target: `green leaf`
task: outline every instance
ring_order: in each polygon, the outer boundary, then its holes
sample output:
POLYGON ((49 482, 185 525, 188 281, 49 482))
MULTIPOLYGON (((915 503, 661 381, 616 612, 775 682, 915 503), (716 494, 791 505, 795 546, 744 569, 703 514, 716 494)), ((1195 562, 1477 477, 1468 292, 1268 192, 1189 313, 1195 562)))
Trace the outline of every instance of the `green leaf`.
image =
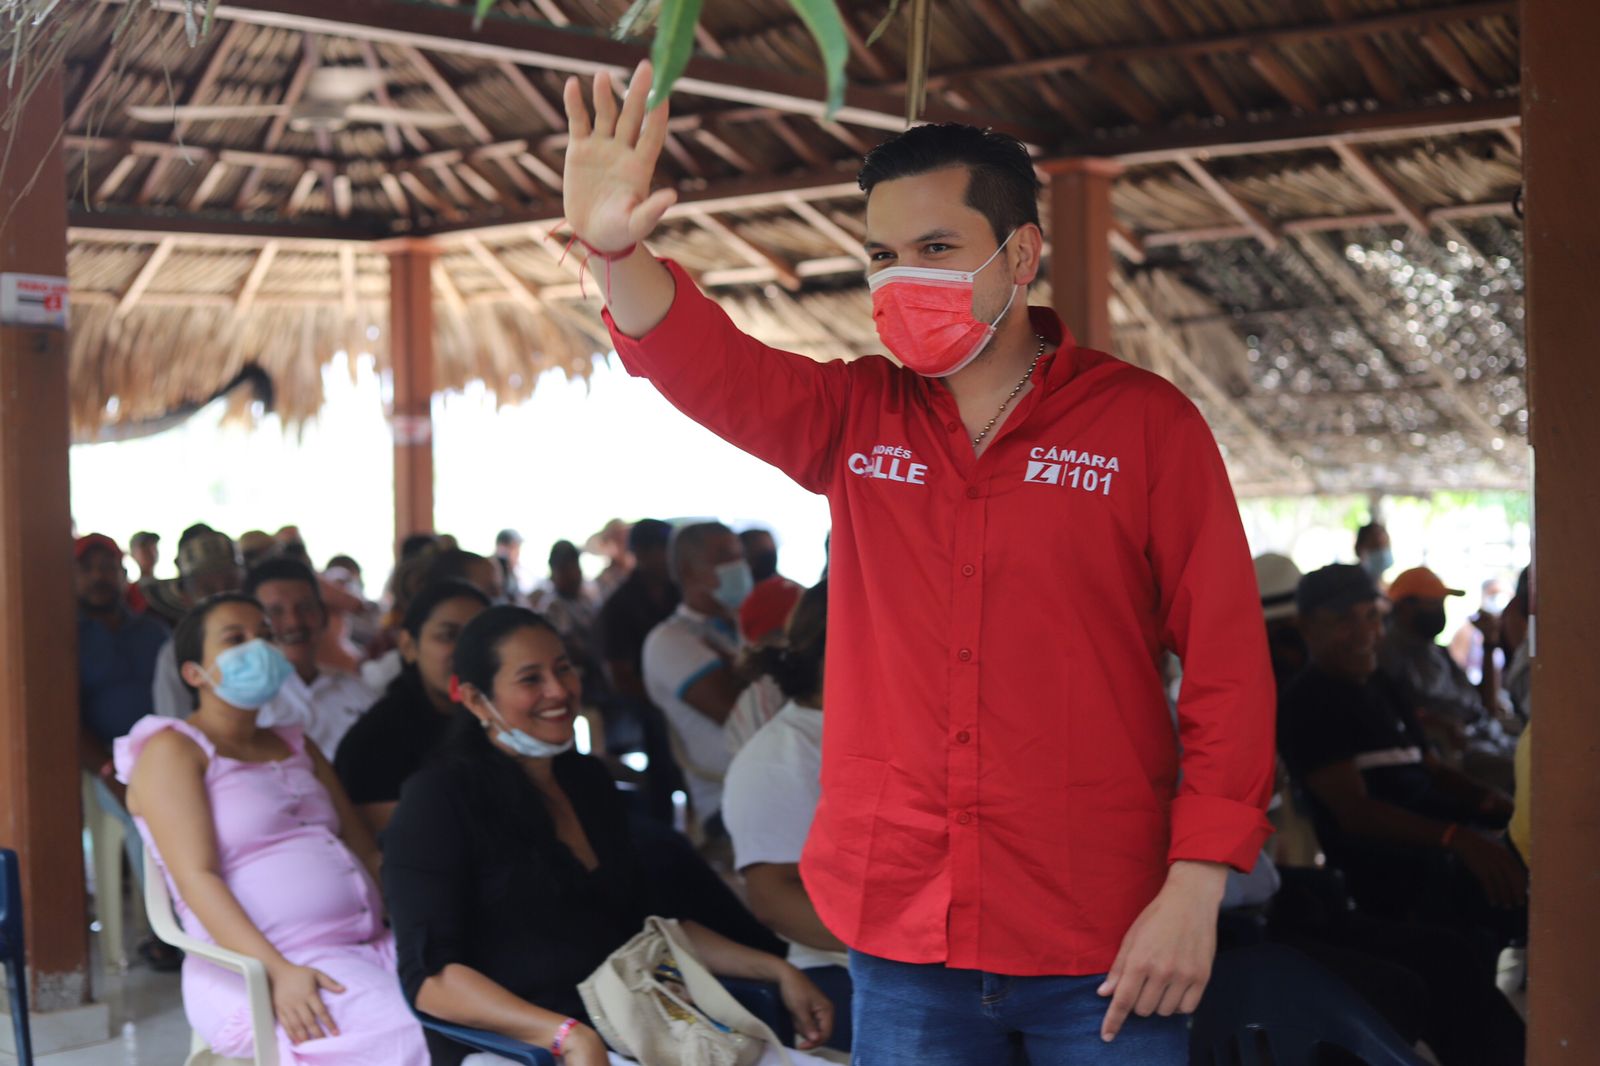
POLYGON ((704 0, 662 0, 651 56, 654 75, 647 108, 654 109, 667 99, 673 86, 686 68, 694 48, 696 27, 704 0))
POLYGON ((848 54, 848 43, 842 18, 834 0, 790 0, 791 5, 810 30, 817 42, 823 58, 827 80, 827 104, 826 117, 830 118, 843 106, 845 90, 845 67, 848 54))
POLYGON ((900 0, 891 0, 890 7, 886 14, 869 35, 865 43, 867 47, 871 47, 885 32, 897 14, 900 0))
POLYGON ((201 36, 208 36, 211 30, 219 0, 207 0, 205 11, 204 19, 201 31, 201 36))
POLYGON ((486 14, 494 7, 495 0, 476 0, 474 15, 473 26, 474 31, 480 29, 486 14))
POLYGON ((629 8, 618 21, 613 31, 613 37, 620 39, 634 38, 642 36, 650 30, 658 18, 662 0, 634 0, 629 8))

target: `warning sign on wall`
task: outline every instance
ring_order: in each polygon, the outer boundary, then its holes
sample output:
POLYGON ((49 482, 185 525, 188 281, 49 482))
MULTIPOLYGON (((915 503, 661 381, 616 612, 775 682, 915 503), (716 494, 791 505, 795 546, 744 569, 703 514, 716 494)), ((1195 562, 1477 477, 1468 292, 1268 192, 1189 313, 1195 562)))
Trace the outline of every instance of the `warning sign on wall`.
POLYGON ((0 273, 0 325, 63 329, 67 327, 68 309, 68 283, 65 277, 11 273, 0 273))

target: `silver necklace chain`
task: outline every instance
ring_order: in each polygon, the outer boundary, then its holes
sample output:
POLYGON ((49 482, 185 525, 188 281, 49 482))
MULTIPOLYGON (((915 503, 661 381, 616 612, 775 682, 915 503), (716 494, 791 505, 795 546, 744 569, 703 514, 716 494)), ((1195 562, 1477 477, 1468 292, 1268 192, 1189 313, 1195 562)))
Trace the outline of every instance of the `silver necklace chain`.
POLYGON ((973 448, 979 448, 1009 406, 1031 379, 1045 351, 1046 343, 1045 338, 1039 337, 1039 344, 1037 352, 1026 373, 1002 403, 994 416, 977 436, 973 440, 973 448))

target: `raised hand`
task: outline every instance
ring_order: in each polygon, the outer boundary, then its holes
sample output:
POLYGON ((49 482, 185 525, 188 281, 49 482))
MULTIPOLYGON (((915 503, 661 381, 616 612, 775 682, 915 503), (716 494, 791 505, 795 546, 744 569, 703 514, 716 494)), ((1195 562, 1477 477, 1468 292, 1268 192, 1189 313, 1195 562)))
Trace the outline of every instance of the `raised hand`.
POLYGON ((651 180, 667 133, 668 104, 645 111, 653 74, 646 60, 636 68, 619 114, 609 73, 596 74, 593 84, 594 111, 592 120, 577 77, 569 77, 563 90, 570 135, 564 164, 563 195, 566 222, 580 240, 601 253, 618 253, 647 238, 676 198, 675 190, 650 191, 651 180))

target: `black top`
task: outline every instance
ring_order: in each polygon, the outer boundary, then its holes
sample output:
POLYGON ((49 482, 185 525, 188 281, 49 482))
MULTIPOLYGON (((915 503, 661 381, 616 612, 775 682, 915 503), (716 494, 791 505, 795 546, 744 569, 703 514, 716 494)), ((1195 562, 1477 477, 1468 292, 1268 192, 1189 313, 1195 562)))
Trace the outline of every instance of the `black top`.
MULTIPOLYGON (((602 762, 571 751, 554 759, 555 776, 571 802, 601 865, 590 873, 557 837, 539 792, 514 761, 492 745, 476 724, 459 722, 456 729, 438 758, 406 782, 398 809, 385 834, 382 876, 399 958, 399 974, 406 996, 413 1004, 422 983, 451 963, 468 965, 524 999, 546 1009, 587 1020, 576 986, 640 929, 649 911, 645 877, 629 833, 624 807, 602 762)), ((434 1066, 454 1066, 468 1053, 462 1046, 429 1033, 434 1066)))
MULTIPOLYGON (((1302 785, 1306 776, 1338 762, 1355 761, 1370 796, 1424 816, 1470 820, 1471 813, 1437 791, 1424 761, 1429 746, 1409 704, 1389 680, 1376 674, 1362 685, 1308 667, 1285 690, 1279 701, 1278 747, 1292 777, 1302 785)), ((1350 846, 1331 814, 1312 796, 1307 796, 1320 842, 1334 861, 1350 846)))
POLYGON ((602 607, 598 625, 599 641, 605 661, 628 661, 641 668, 643 644, 650 632, 676 610, 681 597, 676 588, 669 586, 665 599, 659 602, 652 597, 645 576, 637 569, 611 594, 602 607))
POLYGON ((334 762, 335 771, 351 800, 358 805, 399 801, 404 782, 419 769, 439 745, 451 721, 451 715, 439 713, 431 701, 415 668, 407 665, 371 709, 357 720, 338 746, 334 762))

